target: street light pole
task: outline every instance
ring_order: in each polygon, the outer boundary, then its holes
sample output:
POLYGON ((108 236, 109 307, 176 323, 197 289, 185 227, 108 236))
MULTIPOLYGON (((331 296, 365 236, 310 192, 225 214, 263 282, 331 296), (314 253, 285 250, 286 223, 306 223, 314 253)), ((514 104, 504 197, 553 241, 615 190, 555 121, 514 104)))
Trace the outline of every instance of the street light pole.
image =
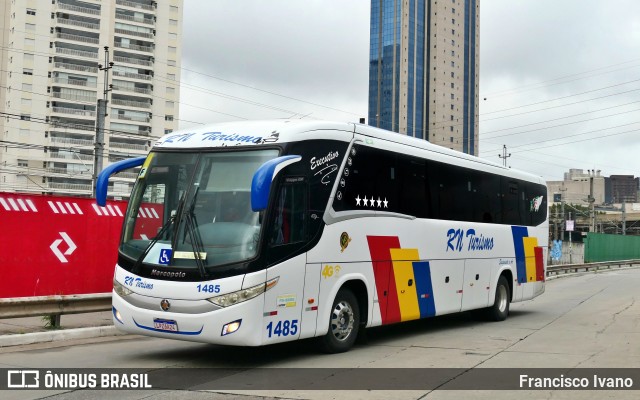
POLYGON ((507 153, 507 149, 506 145, 503 145, 503 153, 501 156, 499 153, 499 158, 503 159, 503 166, 506 167, 507 167, 507 158, 511 157, 511 153, 507 153))

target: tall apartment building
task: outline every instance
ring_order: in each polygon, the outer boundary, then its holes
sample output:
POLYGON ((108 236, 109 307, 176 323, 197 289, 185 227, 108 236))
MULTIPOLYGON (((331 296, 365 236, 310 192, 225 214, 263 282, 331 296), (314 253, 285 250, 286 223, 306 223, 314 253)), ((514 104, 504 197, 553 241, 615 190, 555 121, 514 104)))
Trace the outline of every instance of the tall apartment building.
MULTIPOLYGON (((155 138, 177 128, 181 50, 182 10, 183 0, 52 0, 0 0, 0 138, 0 191, 11 191, 89 196, 92 191, 97 100, 103 98, 105 73, 99 68, 105 64, 105 45, 113 65, 109 72, 108 108, 105 125, 103 166, 127 158, 144 155, 155 138)), ((136 174, 123 172, 114 177, 108 194, 118 197, 127 197, 136 174)))
POLYGON ((369 106, 369 124, 375 126, 427 140, 433 143, 474 155, 478 155, 478 83, 479 61, 479 0, 371 0, 369 106))

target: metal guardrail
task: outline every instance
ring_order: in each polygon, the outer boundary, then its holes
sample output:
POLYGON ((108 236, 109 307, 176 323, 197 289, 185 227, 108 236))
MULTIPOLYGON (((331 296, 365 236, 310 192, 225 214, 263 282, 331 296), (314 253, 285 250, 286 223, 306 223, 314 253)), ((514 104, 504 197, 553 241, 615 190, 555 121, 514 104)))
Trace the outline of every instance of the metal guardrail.
POLYGON ((48 315, 59 316, 65 314, 72 314, 96 312, 107 311, 111 309, 111 293, 100 293, 96 294, 68 295, 41 296, 37 297, 8 298, 0 299, 0 318, 16 318, 48 315))
POLYGON ((625 268, 640 267, 640 260, 624 260, 600 262, 580 264, 547 265, 547 277, 552 277, 584 272, 594 272, 605 271, 615 269, 625 268))

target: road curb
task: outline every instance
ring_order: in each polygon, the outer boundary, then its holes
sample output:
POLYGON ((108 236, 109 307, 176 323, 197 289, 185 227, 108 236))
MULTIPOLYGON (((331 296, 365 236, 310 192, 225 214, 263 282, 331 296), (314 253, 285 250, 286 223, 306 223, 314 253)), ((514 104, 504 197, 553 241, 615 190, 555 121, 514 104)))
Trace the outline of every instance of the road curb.
POLYGON ((113 326, 102 326, 98 327, 93 327, 61 330, 45 332, 38 332, 23 334, 0 335, 0 348, 13 346, 24 345, 57 341, 93 338, 111 336, 127 335, 127 333, 119 331, 113 326))

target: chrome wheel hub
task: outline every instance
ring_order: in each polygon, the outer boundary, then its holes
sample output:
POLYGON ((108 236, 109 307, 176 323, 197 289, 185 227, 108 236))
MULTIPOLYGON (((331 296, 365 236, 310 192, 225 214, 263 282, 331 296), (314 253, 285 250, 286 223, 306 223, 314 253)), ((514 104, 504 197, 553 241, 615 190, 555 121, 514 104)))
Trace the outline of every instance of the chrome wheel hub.
POLYGON ((506 287, 502 286, 498 286, 497 298, 498 308, 501 313, 505 312, 507 305, 508 301, 507 296, 507 291, 506 287))
POLYGON ((340 341, 346 340, 350 335, 353 330, 354 320, 354 315, 351 307, 346 301, 341 301, 334 308, 331 315, 331 330, 336 339, 340 341))

